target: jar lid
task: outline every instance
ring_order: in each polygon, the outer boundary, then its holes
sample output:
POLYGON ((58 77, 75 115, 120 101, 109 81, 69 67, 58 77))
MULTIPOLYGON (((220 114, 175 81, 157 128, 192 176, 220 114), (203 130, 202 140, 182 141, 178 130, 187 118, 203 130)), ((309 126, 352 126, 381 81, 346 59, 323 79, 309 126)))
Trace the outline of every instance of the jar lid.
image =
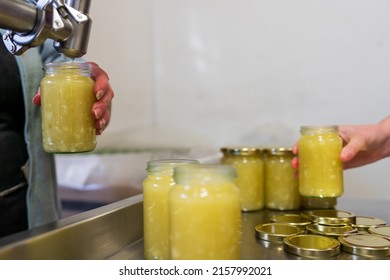
POLYGON ((322 258, 331 257, 336 255, 340 253, 340 243, 336 239, 329 237, 320 235, 308 234, 303 235, 299 235, 287 237, 283 240, 284 244, 284 248, 286 251, 296 255, 312 258, 322 258))
POLYGON ((309 233, 323 235, 333 237, 344 236, 356 233, 359 231, 357 229, 349 225, 334 226, 317 224, 311 224, 306 227, 307 232, 309 233))
POLYGON ((371 233, 380 235, 385 237, 390 238, 390 226, 380 226, 376 227, 370 228, 367 230, 371 233))
POLYGON ((277 214, 279 215, 275 215, 271 218, 271 222, 281 223, 285 223, 291 225, 302 227, 304 227, 310 224, 311 222, 311 220, 306 217, 303 216, 298 214, 277 214))
POLYGON ((390 240, 382 236, 374 234, 356 234, 354 235, 344 236, 340 236, 338 239, 342 246, 342 250, 356 255, 373 257, 371 256, 381 257, 385 257, 390 256, 390 240))
POLYGON ((263 150, 261 148, 253 147, 223 147, 219 150, 224 154, 231 155, 247 155, 245 156, 254 155, 258 155, 262 154, 263 150))
POLYGON ((385 221, 381 219, 373 217, 361 216, 356 216, 356 220, 354 224, 351 224, 360 231, 368 231, 368 229, 374 227, 382 225, 385 225, 385 221))
POLYGON ((266 223, 268 224, 263 224, 255 226, 255 231, 256 237, 267 241, 275 241, 275 242, 279 241, 281 242, 286 237, 301 234, 305 231, 304 230, 296 226, 290 225, 283 223, 266 223))
POLYGON ((264 151, 267 154, 279 156, 291 156, 293 155, 293 151, 292 147, 272 147, 270 148, 265 148, 264 151))
POLYGON ((308 213, 312 222, 324 225, 346 225, 355 224, 356 220, 356 216, 354 213, 350 212, 331 209, 323 209, 319 210, 313 210, 308 213))

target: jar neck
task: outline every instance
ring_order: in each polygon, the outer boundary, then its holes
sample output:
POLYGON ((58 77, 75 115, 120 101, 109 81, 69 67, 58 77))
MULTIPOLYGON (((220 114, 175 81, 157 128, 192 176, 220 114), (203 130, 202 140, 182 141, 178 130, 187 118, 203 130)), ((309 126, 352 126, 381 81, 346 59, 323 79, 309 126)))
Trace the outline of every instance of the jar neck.
POLYGON ((223 156, 261 156, 263 152, 264 151, 260 148, 250 147, 224 147, 219 150, 225 155, 223 156))
POLYGON ((55 62, 53 63, 48 63, 44 65, 44 70, 46 75, 64 74, 71 75, 75 75, 75 74, 83 76, 91 76, 91 73, 92 69, 90 64, 83 62, 55 62))
POLYGON ((198 164, 200 163, 196 160, 188 159, 166 159, 162 160, 158 160, 150 161, 147 164, 146 172, 147 170, 148 175, 160 175, 173 176, 174 170, 174 168, 181 165, 194 164, 198 164))
POLYGON ((317 126, 302 126, 300 129, 301 134, 304 135, 322 134, 333 133, 338 133, 338 126, 334 125, 321 125, 317 126))
POLYGON ((292 157, 294 156, 292 148, 288 147, 279 147, 275 148, 269 148, 264 150, 265 155, 269 157, 270 156, 277 156, 284 157, 282 156, 288 157, 292 157))
POLYGON ((190 185, 194 184, 199 185, 205 185, 226 182, 232 182, 236 178, 236 174, 235 169, 231 165, 215 164, 204 164, 200 165, 193 165, 179 166, 174 169, 174 179, 176 184, 183 185, 190 185))

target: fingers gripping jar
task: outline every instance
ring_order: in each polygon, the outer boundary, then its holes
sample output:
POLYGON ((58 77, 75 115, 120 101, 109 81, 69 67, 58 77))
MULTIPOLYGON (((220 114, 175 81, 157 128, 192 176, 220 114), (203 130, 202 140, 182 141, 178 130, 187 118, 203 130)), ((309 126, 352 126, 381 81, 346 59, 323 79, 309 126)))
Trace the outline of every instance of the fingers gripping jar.
POLYGON ((295 170, 292 166, 291 162, 294 156, 291 148, 278 147, 280 148, 271 148, 265 150, 265 206, 270 209, 281 210, 292 210, 300 208, 301 198, 298 187, 298 179, 295 175, 295 170))
POLYGON ((168 215, 168 203, 169 193, 174 185, 173 175, 174 169, 176 166, 188 164, 198 164, 199 161, 187 159, 164 159, 160 160, 155 160, 147 163, 147 174, 148 174, 143 183, 143 199, 144 227, 144 254, 146 259, 156 259, 165 260, 170 259, 169 248, 169 232, 168 228, 169 224, 168 215))
POLYGON ((338 126, 303 126, 301 129, 301 137, 298 142, 299 172, 299 191, 302 196, 315 197, 340 197, 343 193, 343 166, 340 157, 342 146, 342 139, 338 136, 338 126))
POLYGON ((221 148, 221 150, 224 155, 221 162, 232 165, 235 169, 237 174, 236 184, 240 190, 241 202, 241 211, 252 211, 259 210, 264 208, 264 170, 263 153, 261 149, 257 148, 250 148, 244 147, 242 148, 221 148))
POLYGON ((45 65, 45 75, 40 84, 42 111, 42 125, 43 147, 46 152, 55 153, 68 153, 92 151, 96 146, 96 136, 94 122, 91 111, 93 104, 96 100, 94 93, 94 82, 91 78, 91 68, 89 64, 85 63, 69 62, 71 63, 50 63, 45 65))
POLYGON ((240 259, 241 224, 241 216, 239 191, 234 182, 235 175, 235 171, 233 167, 229 165, 188 165, 175 168, 174 178, 176 183, 170 194, 170 238, 171 258, 177 260, 207 260, 240 259))

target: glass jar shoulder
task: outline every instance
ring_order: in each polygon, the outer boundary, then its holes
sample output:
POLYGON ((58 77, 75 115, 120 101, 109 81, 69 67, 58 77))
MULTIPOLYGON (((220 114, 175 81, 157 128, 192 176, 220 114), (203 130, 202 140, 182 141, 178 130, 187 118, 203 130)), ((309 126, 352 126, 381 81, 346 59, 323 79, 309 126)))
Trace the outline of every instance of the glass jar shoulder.
POLYGON ((182 199, 191 198, 204 198, 218 196, 223 196, 228 195, 239 196, 239 190, 234 182, 215 182, 211 184, 205 184, 193 183, 189 185, 176 184, 170 192, 172 197, 178 197, 182 199))

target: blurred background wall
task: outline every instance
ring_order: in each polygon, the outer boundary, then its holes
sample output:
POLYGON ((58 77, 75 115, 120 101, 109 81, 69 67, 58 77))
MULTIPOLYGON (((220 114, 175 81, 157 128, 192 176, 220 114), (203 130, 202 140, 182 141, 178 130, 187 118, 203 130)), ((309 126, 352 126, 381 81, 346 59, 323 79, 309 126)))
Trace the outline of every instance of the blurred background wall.
MULTIPOLYGON (((109 74, 115 93, 111 125, 98 140, 101 146, 111 142, 134 148, 168 146, 201 147, 217 152, 222 145, 293 145, 298 138, 300 125, 317 124, 357 124, 376 123, 390 113, 390 1, 382 0, 167 0, 117 0, 112 1, 92 1, 91 13, 93 25, 87 58, 100 64, 109 74)), ((390 197, 390 160, 386 160, 345 172, 345 198, 381 199, 390 197)))

